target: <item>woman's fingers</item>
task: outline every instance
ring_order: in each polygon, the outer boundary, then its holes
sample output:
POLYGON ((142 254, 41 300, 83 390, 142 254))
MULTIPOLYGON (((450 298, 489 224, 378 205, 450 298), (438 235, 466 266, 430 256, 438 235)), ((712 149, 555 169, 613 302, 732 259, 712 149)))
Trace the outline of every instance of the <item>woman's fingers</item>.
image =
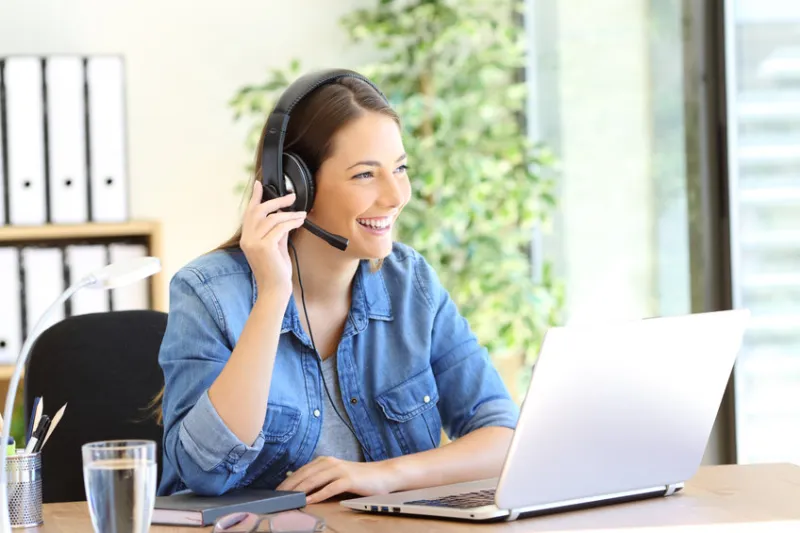
POLYGON ((309 505, 319 503, 339 494, 350 491, 350 480, 346 478, 339 478, 323 487, 319 490, 307 496, 307 504, 309 505))
POLYGON ((268 238, 273 239, 276 243, 293 229, 299 228, 303 225, 305 218, 300 218, 292 219, 276 224, 272 231, 268 234, 268 238))
POLYGON ((271 213, 276 212, 283 208, 290 207, 295 202, 295 195, 291 194, 261 203, 262 195, 262 187, 260 182, 256 181, 253 186, 253 190, 249 204, 243 218, 242 224, 243 234, 248 235, 254 232, 259 233, 257 238, 263 237, 267 232, 260 233, 258 227, 271 213))
POLYGON ((263 196, 263 187, 259 180, 255 180, 253 184, 253 189, 251 192, 251 197, 248 206, 249 210, 251 210, 261 203, 261 200, 263 196))
POLYGON ((250 200, 249 200, 247 212, 260 216, 265 216, 269 213, 286 207, 290 207, 296 200, 296 196, 293 192, 280 197, 270 199, 262 203, 263 195, 263 185, 258 181, 254 181, 253 188, 250 200))
POLYGON ((297 219, 304 220, 306 215, 306 212, 276 212, 258 221, 254 228, 252 236, 256 239, 261 239, 268 234, 277 226, 285 222, 293 221, 297 219))
POLYGON ((296 197, 294 193, 289 194, 281 197, 271 199, 265 202, 255 205, 250 211, 255 218, 262 218, 281 209, 290 207, 294 204, 296 197))
POLYGON ((315 473, 307 477, 292 490, 309 494, 320 489, 325 486, 339 479, 340 474, 335 467, 331 466, 324 470, 315 473))
POLYGON ((281 483, 277 488, 279 490, 293 490, 305 480, 309 477, 314 475, 321 471, 327 470, 332 466, 333 462, 330 457, 324 456, 320 456, 310 462, 304 465, 281 483))

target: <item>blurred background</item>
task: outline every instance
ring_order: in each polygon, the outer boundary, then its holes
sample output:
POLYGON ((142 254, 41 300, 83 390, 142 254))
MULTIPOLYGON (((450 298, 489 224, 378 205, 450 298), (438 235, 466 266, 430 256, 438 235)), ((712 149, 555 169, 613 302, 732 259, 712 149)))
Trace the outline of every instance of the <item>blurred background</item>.
MULTIPOLYGON (((320 68, 351 68, 372 76, 402 115, 413 172, 414 202, 401 220, 397 238, 419 249, 435 266, 518 399, 522 398, 542 334, 550 325, 680 314, 748 306, 755 315, 710 442, 705 462, 800 461, 800 3, 777 0, 497 0, 429 1, 323 0, 203 2, 6 0, 0 4, 0 59, 2 63, 3 209, 0 221, 0 334, 0 354, 7 369, 38 312, 80 269, 124 253, 159 255, 165 271, 144 287, 85 304, 86 311, 145 307, 168 311, 167 282, 181 266, 230 237, 239 223, 243 185, 254 158, 254 138, 278 93, 298 74, 320 68), (59 162, 71 163, 55 150, 82 138, 77 164, 88 189, 88 205, 59 218, 59 162), (32 278, 52 268, 59 278, 44 289, 28 287, 32 278), (96 160, 106 140, 118 148, 114 162, 96 160), (52 58, 68 58, 62 79, 48 69, 52 58), (51 122, 60 116, 73 118, 78 134, 51 122), (15 163, 21 155, 45 157, 29 169, 15 163), (35 151, 15 138, 39 145, 35 151)), ((64 308, 63 317, 80 312, 77 304, 64 308)))

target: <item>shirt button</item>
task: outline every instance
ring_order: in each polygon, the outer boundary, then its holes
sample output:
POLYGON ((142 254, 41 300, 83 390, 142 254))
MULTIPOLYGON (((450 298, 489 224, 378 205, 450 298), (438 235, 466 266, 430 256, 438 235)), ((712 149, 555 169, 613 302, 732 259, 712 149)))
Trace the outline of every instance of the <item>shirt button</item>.
POLYGON ((351 398, 350 401, 350 403, 354 405, 357 404, 358 400, 355 398, 351 398))
POLYGON ((290 470, 286 472, 286 477, 288 477, 292 475, 294 473, 290 470))
POLYGON ((426 395, 425 395, 423 399, 424 403, 429 403, 430 401, 430 396, 426 395))
POLYGON ((319 409, 315 409, 313 412, 314 417, 318 417, 317 418, 320 416, 320 412, 319 409))

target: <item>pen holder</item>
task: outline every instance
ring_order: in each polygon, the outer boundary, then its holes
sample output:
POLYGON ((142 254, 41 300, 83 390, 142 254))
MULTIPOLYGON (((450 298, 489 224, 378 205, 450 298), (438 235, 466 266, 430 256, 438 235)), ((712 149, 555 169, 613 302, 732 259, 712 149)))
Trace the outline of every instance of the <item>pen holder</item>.
POLYGON ((8 456, 6 462, 8 505, 11 527, 34 527, 43 524, 42 489, 41 460, 41 452, 26 454, 22 453, 8 456))

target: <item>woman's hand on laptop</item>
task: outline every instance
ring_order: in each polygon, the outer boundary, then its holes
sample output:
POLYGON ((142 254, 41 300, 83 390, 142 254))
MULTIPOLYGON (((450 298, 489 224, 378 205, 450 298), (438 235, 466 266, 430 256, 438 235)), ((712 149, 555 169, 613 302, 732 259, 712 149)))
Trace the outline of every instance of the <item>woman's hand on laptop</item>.
POLYGON ((363 496, 369 496, 388 493, 395 490, 395 471, 385 462, 353 462, 325 456, 317 458, 293 473, 277 487, 277 490, 299 491, 307 494, 307 504, 318 503, 341 493, 351 493, 363 496))

